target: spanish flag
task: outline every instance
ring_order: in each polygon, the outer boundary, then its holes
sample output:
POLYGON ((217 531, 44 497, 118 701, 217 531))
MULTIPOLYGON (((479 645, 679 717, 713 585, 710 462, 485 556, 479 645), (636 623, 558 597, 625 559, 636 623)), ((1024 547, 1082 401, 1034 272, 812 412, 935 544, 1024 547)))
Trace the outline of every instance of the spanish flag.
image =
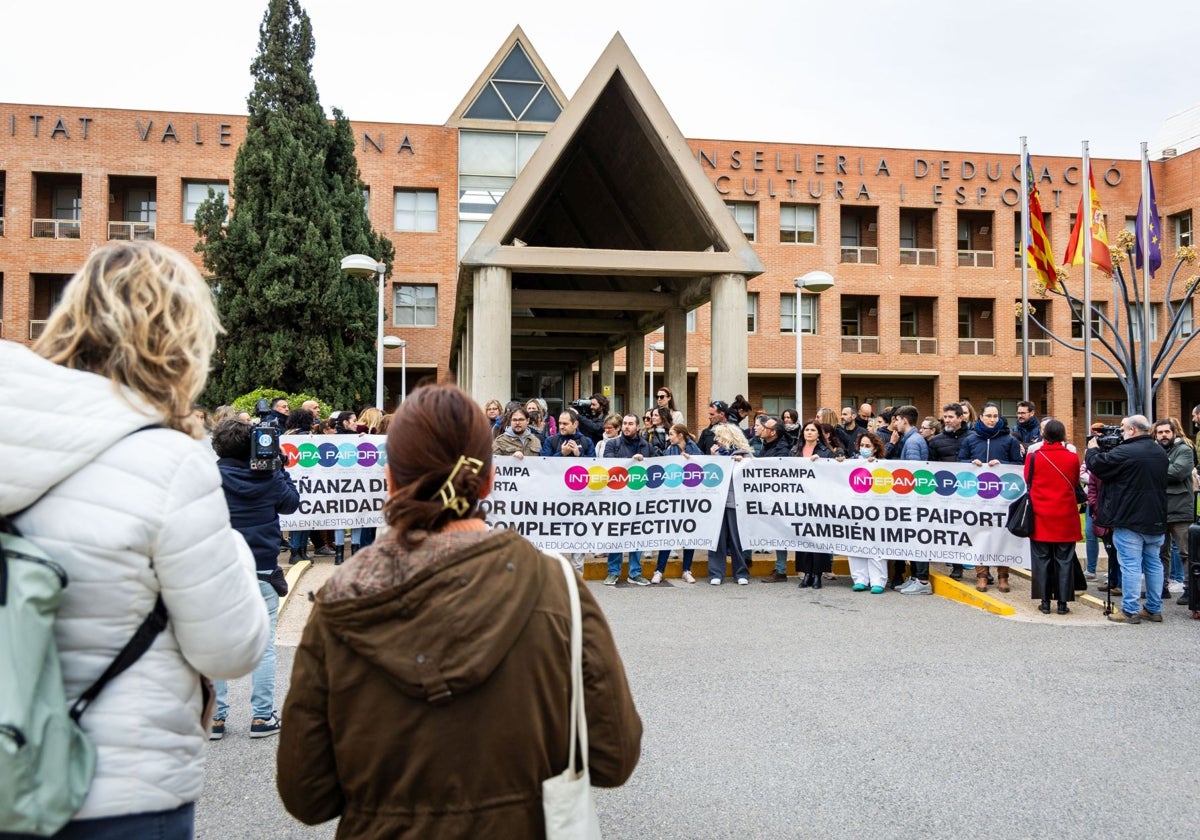
POLYGON ((1061 291, 1057 278, 1057 271, 1054 260, 1050 241, 1045 228, 1044 214, 1042 210, 1033 171, 1027 154, 1025 160, 1025 167, 1028 195, 1029 244, 1027 254, 1028 265, 1037 272, 1039 280, 1050 291, 1061 291))
MULTIPOLYGON (((1112 275, 1113 267, 1106 232, 1105 215, 1102 209, 1095 189, 1093 176, 1089 165, 1089 182, 1092 216, 1090 228, 1092 243, 1091 264, 1106 274, 1112 275)), ((1083 265, 1083 250, 1081 236, 1081 230, 1084 220, 1084 204, 1082 194, 1075 221, 1065 253, 1065 265, 1083 265)))

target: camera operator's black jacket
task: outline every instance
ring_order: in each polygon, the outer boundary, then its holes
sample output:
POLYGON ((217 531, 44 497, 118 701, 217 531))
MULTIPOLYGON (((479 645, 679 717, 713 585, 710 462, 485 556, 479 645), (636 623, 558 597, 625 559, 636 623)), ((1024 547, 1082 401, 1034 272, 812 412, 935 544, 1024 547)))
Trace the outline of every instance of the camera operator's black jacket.
POLYGON ((286 470, 264 471, 250 471, 248 462, 234 458, 222 458, 217 461, 232 527, 244 537, 254 556, 257 570, 262 577, 276 568, 281 538, 279 515, 294 513, 299 507, 299 494, 286 470))
POLYGON ((1149 433, 1124 440, 1109 451, 1090 448, 1086 450, 1085 461, 1088 469, 1102 480, 1096 523, 1105 527, 1126 528, 1145 535, 1160 535, 1166 532, 1166 490, 1169 460, 1161 445, 1149 433))

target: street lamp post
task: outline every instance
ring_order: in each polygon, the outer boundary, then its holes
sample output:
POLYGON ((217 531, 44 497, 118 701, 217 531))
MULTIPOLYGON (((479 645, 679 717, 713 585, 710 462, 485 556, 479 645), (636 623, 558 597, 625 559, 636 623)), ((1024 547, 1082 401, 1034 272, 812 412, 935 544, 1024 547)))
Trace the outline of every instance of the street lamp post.
POLYGON ((406 340, 393 336, 384 336, 383 341, 384 347, 389 349, 400 348, 402 353, 401 366, 401 394, 397 406, 406 399, 406 340))
POLYGON ((386 265, 369 256, 361 254, 352 254, 341 259, 341 271, 348 276, 357 277, 369 277, 377 274, 378 283, 376 384, 376 393, 375 406, 381 408, 383 400, 384 312, 384 284, 386 265))
POLYGON ((665 346, 662 341, 649 344, 650 356, 649 389, 649 396, 648 405, 652 407, 656 407, 657 403, 654 396, 655 392, 654 381, 654 359, 655 353, 660 353, 664 352, 665 346))
POLYGON ((826 271, 815 270, 795 279, 794 284, 797 289, 795 311, 796 359, 796 403, 799 422, 804 423, 806 418, 803 408, 802 383, 802 331, 801 314, 802 292, 806 291, 818 294, 834 286, 834 277, 826 271))

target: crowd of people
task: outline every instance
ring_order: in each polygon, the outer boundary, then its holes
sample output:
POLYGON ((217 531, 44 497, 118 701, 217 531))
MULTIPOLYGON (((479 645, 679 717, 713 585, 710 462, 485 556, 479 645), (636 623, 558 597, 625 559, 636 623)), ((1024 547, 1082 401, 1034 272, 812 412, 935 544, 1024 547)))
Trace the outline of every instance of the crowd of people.
MULTIPOLYGON (((1109 553, 1108 578, 1098 591, 1126 594, 1114 621, 1161 620, 1162 600, 1179 595, 1179 605, 1190 604, 1186 590, 1187 528, 1196 518, 1192 498, 1197 444, 1185 435, 1177 417, 1153 423, 1137 415, 1122 422, 1119 442, 1097 423, 1084 459, 1065 438, 1065 424, 1052 417, 1038 417, 1033 402, 1020 401, 1011 426, 996 403, 988 402, 978 410, 968 401, 945 404, 939 416, 921 416, 914 406, 887 406, 877 414, 870 403, 840 409, 821 408, 812 418, 801 419, 794 409, 784 409, 778 417, 757 410, 740 394, 732 401, 712 400, 706 408, 707 422, 697 436, 683 423, 670 388, 659 387, 654 394, 656 405, 639 416, 609 412, 609 400, 601 393, 563 408, 557 418, 547 416, 545 400, 487 402, 496 456, 651 458, 670 455, 715 455, 737 460, 770 457, 956 462, 977 466, 1023 465, 1034 503, 1035 529, 1031 539, 1034 596, 1042 612, 1067 613, 1075 595, 1096 580, 1100 545, 1109 553), (1112 473, 1111 460, 1145 446, 1134 439, 1152 432, 1150 439, 1166 454, 1170 469, 1147 480, 1142 501, 1121 504, 1129 479, 1112 473), (1152 543, 1159 555, 1155 569, 1121 549, 1123 530, 1162 537, 1152 543), (1075 560, 1075 545, 1086 538, 1086 569, 1075 560), (1147 589, 1145 608, 1138 605, 1144 575, 1147 589), (1156 501, 1161 496, 1164 512, 1159 516, 1156 501), (1108 492, 1102 490, 1106 479, 1114 483, 1108 492)), ((929 563, 849 556, 853 591, 881 594, 890 588, 906 595, 932 594, 929 563)), ((708 553, 708 580, 715 586, 725 581, 728 558, 737 584, 749 584, 752 555, 740 545, 731 487, 717 548, 708 553)), ((793 561, 800 588, 819 588, 832 571, 832 555, 795 551, 793 561)), ((627 582, 642 587, 662 582, 671 552, 663 550, 649 579, 642 574, 642 552, 629 552, 627 582)), ((1003 594, 1011 591, 1008 566, 975 566, 974 587, 984 593, 993 585, 1003 594)), ((774 570, 760 579, 769 583, 788 581, 787 551, 776 551, 774 570)), ((618 553, 609 555, 605 585, 618 584, 625 558, 618 553)), ((694 584, 694 549, 682 547, 682 580, 694 584)), ((952 564, 948 576, 960 581, 969 567, 952 564)), ((582 567, 583 554, 574 554, 577 569, 582 567)), ((1200 426, 1200 405, 1192 420, 1200 426)))

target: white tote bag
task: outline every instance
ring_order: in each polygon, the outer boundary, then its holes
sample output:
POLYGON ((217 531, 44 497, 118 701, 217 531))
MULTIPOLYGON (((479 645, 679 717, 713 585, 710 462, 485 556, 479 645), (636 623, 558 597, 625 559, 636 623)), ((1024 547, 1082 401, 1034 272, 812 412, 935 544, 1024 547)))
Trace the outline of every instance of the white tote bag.
POLYGON ((582 668, 582 636, 581 611, 576 574, 572 566, 566 559, 558 556, 566 578, 571 607, 571 669, 570 732, 568 763, 564 772, 543 782, 542 789, 545 829, 547 840, 600 840, 601 834, 592 792, 587 764, 588 750, 588 737, 584 698, 582 668), (583 769, 576 774, 577 744, 583 755, 583 769))

